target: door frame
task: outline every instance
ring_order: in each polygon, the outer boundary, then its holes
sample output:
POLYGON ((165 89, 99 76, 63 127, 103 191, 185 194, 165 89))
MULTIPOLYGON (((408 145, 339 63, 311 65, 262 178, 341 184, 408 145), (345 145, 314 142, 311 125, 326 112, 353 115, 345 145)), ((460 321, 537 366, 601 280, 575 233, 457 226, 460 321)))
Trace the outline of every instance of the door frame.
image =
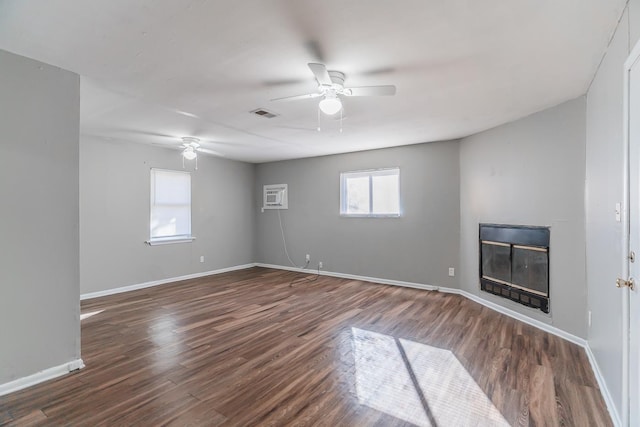
MULTIPOLYGON (((630 114, 630 73, 632 68, 640 59, 640 39, 632 50, 624 64, 623 105, 623 207, 622 211, 623 215, 622 222, 623 231, 622 254, 622 277, 628 279, 629 275, 630 227, 630 207, 629 203, 630 197, 630 114)), ((626 286, 622 291, 622 332, 623 336, 622 351, 622 409, 621 420, 623 426, 629 426, 630 420, 630 388, 631 384, 630 371, 630 289, 626 286)))

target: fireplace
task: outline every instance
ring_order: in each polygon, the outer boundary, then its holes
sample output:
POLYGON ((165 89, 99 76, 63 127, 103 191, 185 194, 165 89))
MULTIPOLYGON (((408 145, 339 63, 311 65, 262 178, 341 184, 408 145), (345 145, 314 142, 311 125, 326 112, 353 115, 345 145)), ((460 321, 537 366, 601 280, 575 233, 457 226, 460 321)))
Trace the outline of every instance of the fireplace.
POLYGON ((549 227, 541 227, 510 225, 480 224, 479 236, 480 252, 480 278, 481 290, 510 299, 524 305, 538 309, 546 313, 549 313, 549 253, 550 231, 549 227))

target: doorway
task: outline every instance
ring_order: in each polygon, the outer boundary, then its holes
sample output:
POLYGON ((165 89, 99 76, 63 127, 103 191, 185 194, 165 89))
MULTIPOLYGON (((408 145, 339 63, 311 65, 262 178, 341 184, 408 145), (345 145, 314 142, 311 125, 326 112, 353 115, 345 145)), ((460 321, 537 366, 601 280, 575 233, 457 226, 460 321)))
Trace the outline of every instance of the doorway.
POLYGON ((623 273, 628 279, 621 282, 623 295, 623 406, 623 424, 633 426, 640 425, 640 353, 639 349, 640 331, 640 289, 638 288, 640 280, 640 217, 640 41, 625 63, 624 110, 624 127, 626 167, 625 178, 625 196, 628 202, 626 228, 628 232, 628 239, 625 238, 623 273))

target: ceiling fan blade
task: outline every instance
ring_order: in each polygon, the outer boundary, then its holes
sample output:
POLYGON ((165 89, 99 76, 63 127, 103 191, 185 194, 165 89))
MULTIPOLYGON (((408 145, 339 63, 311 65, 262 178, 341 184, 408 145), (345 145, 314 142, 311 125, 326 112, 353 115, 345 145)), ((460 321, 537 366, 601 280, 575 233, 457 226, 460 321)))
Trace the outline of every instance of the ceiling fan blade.
POLYGON ((359 87, 345 88, 344 93, 347 96, 390 96, 395 95, 396 91, 396 87, 393 85, 387 85, 385 86, 371 86, 359 87))
POLYGON ((152 141, 151 145, 154 146, 175 150, 182 150, 186 147, 179 145, 181 146, 177 146, 173 144, 169 144, 153 142, 152 141))
POLYGON ((308 66, 311 70, 315 76, 319 84, 326 86, 331 86, 332 82, 326 67, 325 65, 317 63, 308 63, 308 66))
POLYGON ((307 99, 316 98, 322 96, 322 94, 318 93, 311 93, 313 94, 308 94, 291 96, 272 99, 269 101, 281 101, 285 100, 287 101, 294 100, 307 99))
POLYGON ((196 151, 220 157, 225 157, 225 155, 217 151, 212 150, 204 148, 198 148, 196 151))

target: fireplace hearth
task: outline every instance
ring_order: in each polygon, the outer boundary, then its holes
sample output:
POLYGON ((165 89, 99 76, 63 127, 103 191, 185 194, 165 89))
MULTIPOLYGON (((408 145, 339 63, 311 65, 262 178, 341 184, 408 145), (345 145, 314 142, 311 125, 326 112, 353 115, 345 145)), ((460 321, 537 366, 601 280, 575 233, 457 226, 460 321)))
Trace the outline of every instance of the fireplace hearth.
POLYGON ((489 224, 480 224, 479 234, 480 254, 480 280, 481 290, 510 299, 524 305, 549 313, 549 253, 550 231, 549 227, 489 224))

